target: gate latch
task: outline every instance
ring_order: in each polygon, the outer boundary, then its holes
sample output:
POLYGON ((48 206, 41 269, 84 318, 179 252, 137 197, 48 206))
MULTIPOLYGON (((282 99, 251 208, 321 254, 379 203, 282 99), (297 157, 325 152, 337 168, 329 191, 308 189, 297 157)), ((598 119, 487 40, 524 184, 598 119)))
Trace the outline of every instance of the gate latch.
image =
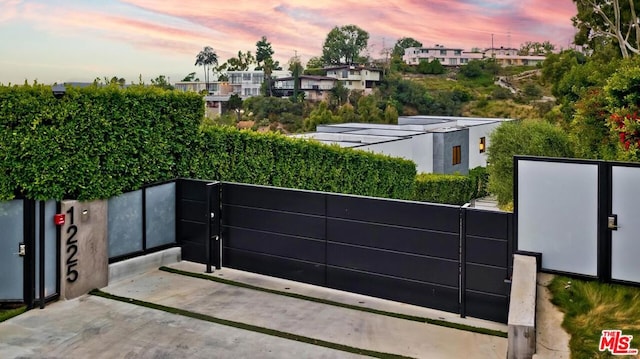
POLYGON ((18 252, 17 254, 22 257, 26 256, 26 245, 23 243, 19 243, 19 247, 18 252))
POLYGON ((617 224, 617 215, 615 214, 611 214, 613 215, 608 216, 607 221, 607 225, 608 229, 615 230, 616 230, 619 228, 617 224))

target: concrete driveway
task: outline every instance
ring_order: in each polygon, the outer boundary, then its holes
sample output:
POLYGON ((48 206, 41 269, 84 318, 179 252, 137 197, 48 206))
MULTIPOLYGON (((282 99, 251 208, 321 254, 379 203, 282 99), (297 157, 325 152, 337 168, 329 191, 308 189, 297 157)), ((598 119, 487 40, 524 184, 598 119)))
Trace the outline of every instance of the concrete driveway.
MULTIPOLYGON (((107 293, 131 299, 126 302, 89 295, 74 300, 53 303, 44 310, 33 310, 0 324, 0 358, 335 358, 353 358, 362 357, 343 348, 367 349, 372 356, 428 358, 506 358, 507 339, 321 303, 157 270, 118 281, 103 289, 107 293), (176 310, 178 314, 139 305, 131 300, 138 300, 176 310), (243 324, 245 329, 219 323, 226 322, 243 324), (197 315, 200 319, 179 314, 187 312, 197 315), (262 333, 249 328, 265 328, 262 333), (301 338, 315 344, 300 342, 301 338)), ((287 291, 348 304, 352 303, 394 313, 443 318, 447 316, 464 324, 507 331, 504 325, 458 318, 454 315, 394 302, 227 269, 223 269, 212 275, 266 288, 287 291)), ((202 273, 203 266, 182 262, 174 266, 183 270, 202 273)))

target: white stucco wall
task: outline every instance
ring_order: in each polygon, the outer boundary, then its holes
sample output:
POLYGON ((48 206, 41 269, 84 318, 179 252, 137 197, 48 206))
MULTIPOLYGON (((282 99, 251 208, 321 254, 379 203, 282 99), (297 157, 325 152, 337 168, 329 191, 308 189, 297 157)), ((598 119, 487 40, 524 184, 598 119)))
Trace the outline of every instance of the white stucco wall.
POLYGON ((412 144, 413 159, 417 166, 417 173, 433 173, 433 133, 427 133, 419 135, 413 136, 411 140, 412 144))
POLYGON ((368 151, 370 152, 388 155, 394 157, 400 157, 409 160, 414 161, 413 156, 413 148, 412 140, 410 138, 404 139, 392 141, 361 146, 357 147, 353 149, 368 151))
POLYGON ((433 137, 431 133, 426 133, 408 138, 395 141, 387 142, 356 147, 356 149, 380 153, 395 157, 399 157, 413 161, 416 165, 416 169, 418 173, 424 172, 430 174, 433 170, 433 137))
POLYGON ((481 166, 485 167, 487 164, 487 151, 480 153, 479 150, 480 138, 485 136, 486 142, 486 149, 490 148, 490 135, 497 127, 501 125, 501 122, 494 122, 485 124, 472 126, 468 127, 469 131, 469 169, 481 166))

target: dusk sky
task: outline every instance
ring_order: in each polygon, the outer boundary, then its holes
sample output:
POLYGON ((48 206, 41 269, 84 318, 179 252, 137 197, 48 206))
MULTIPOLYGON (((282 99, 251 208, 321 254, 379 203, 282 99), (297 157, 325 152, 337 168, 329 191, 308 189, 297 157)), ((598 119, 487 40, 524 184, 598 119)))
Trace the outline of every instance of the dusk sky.
POLYGON ((328 32, 335 26, 355 24, 370 34, 368 53, 375 58, 381 57, 382 46, 392 47, 400 37, 412 37, 429 47, 435 44, 466 49, 490 47, 492 34, 495 46, 518 47, 525 41, 550 41, 560 48, 565 48, 571 44, 574 32, 570 19, 577 12, 573 0, 387 0, 383 1, 341 0, 234 0, 0 0, 0 83, 5 84, 36 80, 41 83, 72 81, 92 81, 97 77, 116 76, 137 82, 140 74, 145 82, 159 75, 168 76, 172 82, 178 81, 194 70, 199 78, 203 78, 202 68, 193 66, 196 54, 206 45, 213 47, 222 63, 242 50, 255 52, 255 44, 264 34, 272 44, 276 59, 285 64, 297 52, 304 64, 310 57, 321 55, 323 43, 328 32))

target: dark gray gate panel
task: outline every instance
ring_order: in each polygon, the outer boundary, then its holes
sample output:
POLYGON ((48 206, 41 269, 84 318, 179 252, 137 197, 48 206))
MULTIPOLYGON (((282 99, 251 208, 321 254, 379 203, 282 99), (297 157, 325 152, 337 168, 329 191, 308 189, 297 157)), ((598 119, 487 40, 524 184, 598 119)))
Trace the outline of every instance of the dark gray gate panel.
POLYGON ((512 226, 513 218, 511 213, 478 210, 474 209, 463 209, 463 215, 465 226, 465 280, 464 299, 466 315, 473 317, 507 323, 509 293, 510 285, 504 280, 509 280, 509 273, 511 250, 509 244, 512 238, 512 226))
POLYGON ((19 254, 20 244, 25 244, 25 201, 21 200, 15 200, 7 202, 0 202, 0 228, 2 228, 2 233, 0 233, 0 302, 7 301, 23 302, 25 298, 24 287, 24 263, 25 257, 19 254))
POLYGON ((425 203, 350 196, 340 195, 327 195, 327 216, 333 218, 339 218, 372 223, 385 224, 400 227, 418 228, 449 233, 459 233, 459 207, 455 206, 430 204, 425 203))
POLYGON ((327 276, 328 286, 333 288, 406 303, 437 309, 454 313, 459 313, 459 295, 458 286, 450 287, 428 284, 423 282, 408 280, 400 278, 362 272, 329 266, 327 266, 327 276))
POLYGON ((40 268, 40 243, 39 239, 40 229, 40 223, 39 219, 40 213, 40 207, 38 202, 35 208, 35 231, 36 235, 35 248, 35 299, 39 301, 41 292, 40 287, 40 283, 44 283, 44 298, 49 299, 59 294, 59 268, 58 264, 59 254, 59 246, 57 238, 57 229, 53 221, 54 216, 57 212, 57 202, 54 200, 45 201, 44 218, 44 240, 45 244, 44 255, 44 282, 40 278, 41 271, 40 268))
MULTIPOLYGON (((207 185, 214 182, 194 180, 180 179, 177 182, 177 188, 176 221, 177 241, 180 245, 182 249, 182 259, 199 263, 206 263, 207 259, 207 243, 209 240, 210 231, 209 226, 211 221, 207 194, 208 194, 207 185)), ((216 197, 220 195, 216 192, 216 197)))
POLYGON ((339 195, 327 195, 327 285, 335 288, 453 312, 459 312, 459 275, 459 208, 410 202, 339 195))
POLYGON ((222 220, 223 264, 228 267, 319 285, 325 285, 326 242, 325 223, 325 194, 319 193, 233 183, 223 183, 223 213, 222 220))

